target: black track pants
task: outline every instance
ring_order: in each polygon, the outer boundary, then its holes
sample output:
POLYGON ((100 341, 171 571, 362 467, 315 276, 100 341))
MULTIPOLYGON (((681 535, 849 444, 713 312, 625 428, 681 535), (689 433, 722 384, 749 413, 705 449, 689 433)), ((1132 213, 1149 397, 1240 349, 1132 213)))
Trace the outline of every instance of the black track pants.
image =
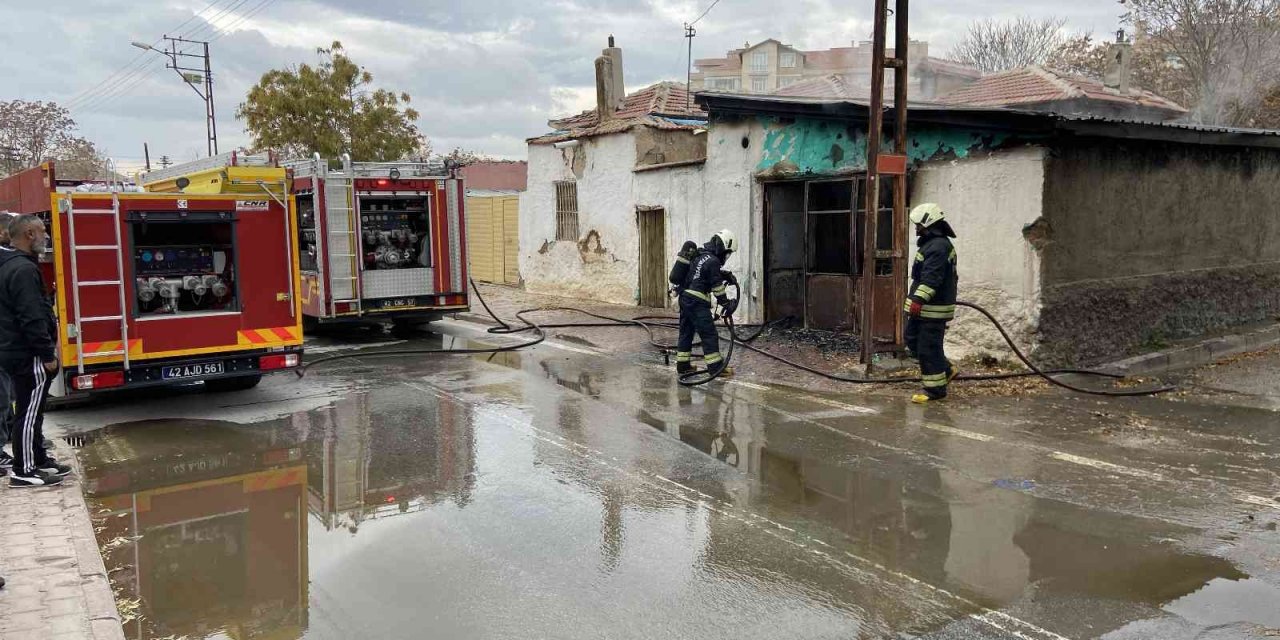
POLYGON ((16 363, 7 368, 13 387, 16 409, 12 425, 12 434, 14 461, 13 473, 17 475, 29 475, 38 466, 47 462, 47 453, 43 446, 43 415, 46 398, 52 382, 52 376, 45 369, 39 358, 32 358, 24 363, 16 363))

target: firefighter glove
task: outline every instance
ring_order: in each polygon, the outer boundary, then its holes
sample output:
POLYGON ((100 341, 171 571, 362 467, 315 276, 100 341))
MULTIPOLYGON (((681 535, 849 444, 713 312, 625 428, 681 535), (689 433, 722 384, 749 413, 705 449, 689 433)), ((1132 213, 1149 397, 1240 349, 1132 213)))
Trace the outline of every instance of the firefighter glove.
POLYGON ((911 299, 909 303, 908 311, 909 315, 914 316, 920 316, 922 309, 922 304, 919 300, 911 299))
POLYGON ((726 284, 734 286, 738 286, 738 281, 735 275, 730 271, 722 271, 722 276, 726 284))
POLYGON ((722 314, 725 316, 732 316, 735 312, 738 306, 738 299, 727 299, 721 303, 722 309, 722 314))

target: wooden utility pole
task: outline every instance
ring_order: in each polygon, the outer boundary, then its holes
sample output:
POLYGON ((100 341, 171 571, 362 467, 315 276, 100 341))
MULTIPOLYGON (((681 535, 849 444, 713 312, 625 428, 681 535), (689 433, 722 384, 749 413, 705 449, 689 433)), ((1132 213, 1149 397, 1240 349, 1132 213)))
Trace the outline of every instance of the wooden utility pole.
MULTIPOLYGON (((863 257, 860 293, 861 358, 864 366, 869 371, 874 353, 885 349, 878 349, 873 328, 876 308, 875 286, 878 259, 890 259, 892 266, 891 273, 886 276, 894 279, 895 301, 879 301, 896 303, 906 295, 895 295, 905 288, 906 202, 906 132, 909 39, 907 26, 908 0, 895 0, 895 57, 886 59, 888 0, 875 0, 871 85, 867 142, 867 172, 863 237, 863 257), (892 177, 893 193, 893 249, 881 251, 878 244, 878 229, 881 175, 892 177), (881 154, 881 148, 884 132, 884 74, 887 68, 895 69, 894 121, 895 127, 893 154, 881 154)), ((899 350, 902 344, 902 323, 900 317, 888 346, 893 350, 899 350)))

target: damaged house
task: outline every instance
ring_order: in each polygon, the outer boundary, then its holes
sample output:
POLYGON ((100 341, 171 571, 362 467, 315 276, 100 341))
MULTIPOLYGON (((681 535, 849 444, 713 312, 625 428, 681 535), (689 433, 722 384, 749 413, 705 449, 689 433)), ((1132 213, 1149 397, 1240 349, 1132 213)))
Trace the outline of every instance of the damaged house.
POLYGON ((622 54, 610 38, 610 45, 596 61, 597 108, 569 118, 552 121, 553 133, 529 140, 527 189, 520 197, 520 275, 529 291, 662 308, 667 304, 667 275, 670 262, 684 239, 704 233, 700 174, 707 155, 706 116, 679 83, 662 82, 624 96, 622 54))
MULTIPOLYGON (((983 305, 1046 363, 1091 363, 1113 360, 1171 340, 1277 319, 1280 309, 1280 134, 1171 123, 1182 107, 1117 81, 1093 83, 1032 70, 966 86, 967 97, 911 105, 908 117, 908 206, 933 200, 942 204, 957 231, 962 299, 983 305)), ((521 202, 521 275, 530 290, 621 303, 663 306, 668 264, 684 239, 703 240, 721 227, 735 231, 740 247, 728 264, 742 283, 741 323, 790 319, 812 329, 857 332, 864 278, 872 278, 874 334, 879 344, 892 344, 902 316, 895 291, 907 277, 915 238, 896 248, 886 180, 879 217, 875 271, 862 273, 868 110, 865 100, 845 97, 700 93, 690 108, 678 85, 660 84, 620 99, 610 49, 597 62, 600 109, 554 123, 557 132, 530 141, 529 188, 521 202)), ((957 355, 1007 352, 997 332, 976 314, 962 309, 948 338, 957 355)))
MULTIPOLYGON (((957 232, 962 298, 988 308, 1045 362, 1088 363, 1116 359, 1162 342, 1280 318, 1280 217, 1274 204, 1280 195, 1280 134, 1265 132, 953 104, 913 106, 908 114, 908 206, 929 201, 941 202, 957 232)), ((894 281, 905 278, 913 245, 893 247, 892 210, 881 210, 875 274, 862 273, 867 106, 859 101, 819 98, 699 94, 709 114, 707 175, 728 167, 748 166, 746 206, 730 225, 744 230, 741 253, 750 266, 751 322, 797 317, 812 329, 857 330, 862 278, 874 278, 874 335, 891 343, 900 307, 893 298, 894 281)), ((998 333, 983 319, 962 309, 949 336, 958 353, 1006 352, 998 333)))

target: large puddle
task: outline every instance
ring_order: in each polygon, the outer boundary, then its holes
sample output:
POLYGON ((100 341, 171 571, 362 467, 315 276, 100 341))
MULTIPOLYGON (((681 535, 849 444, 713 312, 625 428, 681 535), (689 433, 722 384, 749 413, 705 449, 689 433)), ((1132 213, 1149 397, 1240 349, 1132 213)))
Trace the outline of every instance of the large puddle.
MULTIPOLYGON (((671 396, 664 378, 632 385, 642 411, 598 399, 600 379, 503 354, 490 359, 511 369, 457 360, 454 373, 406 384, 390 382, 316 410, 250 426, 206 420, 166 420, 115 425, 78 438, 84 484, 129 638, 690 638, 795 637, 902 638, 1098 637, 1125 628, 1193 629, 1233 622, 1274 624, 1273 590, 1219 558, 1186 552, 1180 542, 1196 532, 1145 518, 1110 515, 1030 495, 1030 463, 1008 460, 1009 477, 996 483, 925 465, 881 465, 851 445, 697 396, 671 396), (706 418, 693 427, 656 417, 675 411, 706 418), (988 607, 1003 612, 1005 629, 983 619, 988 607)), ((963 464, 965 448, 948 455, 963 464)))

